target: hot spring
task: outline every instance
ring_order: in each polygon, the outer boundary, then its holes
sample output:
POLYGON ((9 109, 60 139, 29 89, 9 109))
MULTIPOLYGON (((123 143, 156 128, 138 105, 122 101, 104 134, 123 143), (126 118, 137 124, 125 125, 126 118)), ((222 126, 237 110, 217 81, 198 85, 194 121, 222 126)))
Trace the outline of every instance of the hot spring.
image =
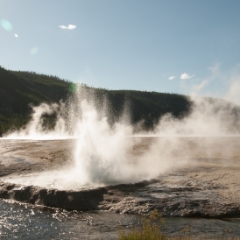
POLYGON ((99 101, 93 90, 87 91, 83 86, 79 85, 75 94, 63 103, 49 105, 44 103, 34 107, 30 122, 23 128, 17 131, 6 134, 0 141, 0 150, 1 154, 0 165, 1 184, 0 189, 0 197, 44 206, 61 208, 69 210, 102 210, 119 213, 145 214, 156 208, 165 216, 188 217, 236 217, 240 210, 237 178, 240 167, 240 155, 239 126, 233 104, 229 103, 222 107, 222 101, 212 101, 202 98, 192 98, 192 108, 188 115, 180 119, 175 118, 169 114, 162 116, 151 131, 146 131, 142 128, 141 122, 135 125, 131 124, 131 109, 126 106, 118 119, 112 119, 112 110, 107 100, 99 101), (54 116, 54 124, 46 121, 46 116, 54 116))
MULTIPOLYGON (((190 162, 191 154, 185 153, 184 144, 181 138, 192 137, 218 137, 235 136, 237 132, 233 126, 229 116, 225 116, 223 111, 214 114, 213 109, 218 108, 214 104, 210 105, 203 99, 194 99, 191 113, 186 117, 180 120, 174 118, 168 114, 161 118, 152 131, 146 132, 138 128, 137 134, 134 127, 130 124, 128 110, 124 110, 120 119, 114 123, 110 123, 108 118, 111 114, 111 109, 108 108, 107 100, 100 106, 93 92, 86 91, 82 85, 78 85, 74 96, 68 99, 66 103, 53 104, 49 105, 44 103, 39 106, 33 107, 33 111, 31 121, 23 128, 18 131, 9 133, 1 140, 13 139, 37 141, 42 140, 57 140, 64 139, 71 150, 69 164, 62 169, 48 171, 16 177, 6 178, 6 181, 15 182, 25 185, 32 184, 38 186, 49 186, 61 189, 67 189, 92 188, 101 186, 125 183, 134 183, 139 181, 152 179, 174 168, 181 167, 190 162), (43 115, 48 115, 55 114, 56 118, 55 125, 49 130, 44 125, 44 120, 43 115), (143 137, 153 139, 144 147, 136 154, 132 154, 134 149, 141 148, 141 142, 143 137)), ((231 149, 226 149, 226 154, 231 156, 231 149)), ((211 149, 206 145, 206 149, 211 155, 211 149)))

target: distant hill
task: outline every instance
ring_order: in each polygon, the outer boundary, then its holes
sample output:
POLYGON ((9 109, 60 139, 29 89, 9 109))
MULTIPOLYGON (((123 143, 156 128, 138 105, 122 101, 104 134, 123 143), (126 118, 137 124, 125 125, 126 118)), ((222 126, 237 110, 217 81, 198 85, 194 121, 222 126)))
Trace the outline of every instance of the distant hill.
MULTIPOLYGON (((153 92, 148 92, 129 90, 99 90, 95 92, 97 96, 101 95, 101 92, 108 101, 110 112, 108 110, 108 116, 112 122, 113 122, 119 119, 125 110, 129 116, 132 123, 134 124, 144 119, 143 127, 147 129, 152 128, 154 124, 158 122, 159 118, 167 113, 171 113, 175 118, 180 118, 188 114, 191 108, 191 103, 186 96, 174 94, 153 92)), ((99 97, 101 100, 102 96, 99 97)))
POLYGON ((25 72, 21 72, 9 71, 1 67, 0 68, 0 131, 5 132, 11 128, 18 128, 26 124, 29 119, 29 115, 31 111, 29 104, 37 105, 43 102, 51 103, 52 102, 56 102, 67 97, 69 87, 70 83, 53 76, 40 75, 35 73, 25 72))
MULTIPOLYGON (((64 101, 72 94, 71 89, 72 83, 54 76, 49 76, 32 72, 11 71, 0 67, 0 134, 3 133, 12 128, 16 129, 26 124, 32 111, 28 104, 37 105, 43 102, 49 103, 58 102, 62 99, 64 101)), ((102 108, 106 100, 108 104, 108 116, 111 123, 119 119, 125 110, 131 117, 130 122, 135 123, 141 120, 145 120, 143 126, 146 128, 151 128, 163 114, 170 113, 177 118, 181 118, 189 112, 191 107, 191 103, 188 98, 182 95, 164 93, 136 91, 130 90, 111 90, 92 88, 84 85, 86 96, 94 92, 96 105, 102 108)))

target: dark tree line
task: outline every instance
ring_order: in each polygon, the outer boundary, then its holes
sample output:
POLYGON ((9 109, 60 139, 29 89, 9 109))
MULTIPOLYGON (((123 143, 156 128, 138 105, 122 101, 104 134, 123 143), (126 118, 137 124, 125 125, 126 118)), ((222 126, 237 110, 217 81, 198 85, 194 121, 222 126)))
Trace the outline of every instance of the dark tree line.
MULTIPOLYGON (((51 76, 32 72, 10 71, 0 67, 0 133, 3 133, 10 129, 16 129, 21 127, 29 121, 31 109, 29 104, 38 105, 43 102, 49 103, 58 102, 61 100, 65 101, 70 97, 74 97, 74 84, 68 81, 59 78, 55 76, 51 76)), ((106 112, 110 125, 120 119, 125 111, 130 117, 129 121, 134 124, 142 120, 144 121, 143 126, 147 129, 151 129, 156 124, 160 117, 167 113, 171 113, 175 118, 180 118, 188 114, 191 108, 191 103, 186 96, 175 94, 127 90, 110 90, 90 87, 82 83, 82 97, 90 99, 95 103, 98 109, 103 109, 103 105, 107 104, 106 112)), ((53 117, 48 119, 48 122, 55 118, 53 117)))

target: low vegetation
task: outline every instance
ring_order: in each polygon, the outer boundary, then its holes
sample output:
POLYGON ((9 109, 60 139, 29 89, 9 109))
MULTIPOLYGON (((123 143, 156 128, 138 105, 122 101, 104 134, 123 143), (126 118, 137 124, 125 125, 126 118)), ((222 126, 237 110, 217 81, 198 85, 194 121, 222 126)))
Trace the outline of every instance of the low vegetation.
MULTIPOLYGON (((205 239, 205 238, 197 236, 193 233, 191 235, 191 227, 189 226, 185 227, 182 231, 178 233, 180 235, 178 236, 168 236, 164 234, 162 230, 166 223, 157 210, 153 210, 149 215, 148 217, 144 216, 142 218, 140 226, 133 229, 127 231, 122 229, 119 232, 119 240, 198 240, 205 239)), ((228 236, 223 236, 220 238, 210 238, 213 240, 219 239, 228 240, 239 240, 240 238, 239 237, 235 237, 230 235, 228 236)))
POLYGON ((161 225, 164 224, 164 220, 162 219, 160 213, 159 215, 158 211, 155 210, 151 212, 149 217, 142 217, 141 226, 134 229, 130 231, 127 231, 121 230, 119 234, 119 240, 166 240, 167 238, 161 231, 161 225))

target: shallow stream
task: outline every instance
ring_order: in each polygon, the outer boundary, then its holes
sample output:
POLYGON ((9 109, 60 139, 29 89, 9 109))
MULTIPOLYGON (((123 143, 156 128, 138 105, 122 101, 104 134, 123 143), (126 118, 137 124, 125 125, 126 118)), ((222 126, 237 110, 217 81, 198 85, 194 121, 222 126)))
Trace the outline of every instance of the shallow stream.
MULTIPOLYGON (((124 215, 102 212, 87 212, 83 213, 74 211, 70 212, 64 211, 58 209, 52 210, 45 210, 42 208, 26 204, 22 204, 0 200, 0 239, 118 239, 119 233, 122 230, 128 231, 128 230, 137 226, 141 223, 140 217, 129 215, 124 215)), ((240 219, 223 220, 213 219, 173 218, 164 218, 164 223, 162 226, 162 232, 170 236, 186 235, 197 236, 211 239, 212 238, 219 238, 235 236, 240 236, 240 219)))

